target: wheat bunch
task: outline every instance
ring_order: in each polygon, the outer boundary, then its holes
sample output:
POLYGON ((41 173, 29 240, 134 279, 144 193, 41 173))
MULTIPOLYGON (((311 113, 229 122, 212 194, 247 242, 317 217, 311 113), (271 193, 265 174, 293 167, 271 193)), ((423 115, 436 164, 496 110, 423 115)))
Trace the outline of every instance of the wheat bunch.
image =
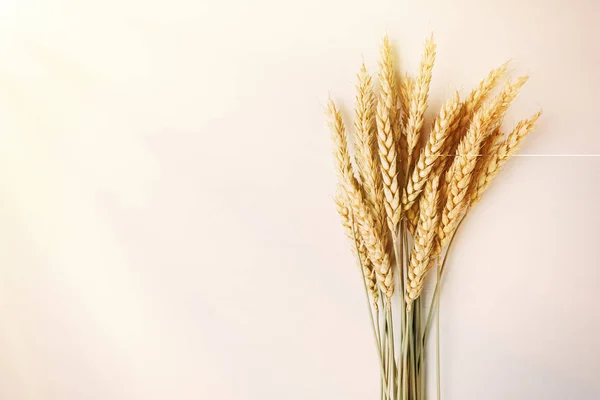
POLYGON ((339 216, 346 235, 351 242, 351 249, 359 261, 362 268, 362 273, 369 292, 370 293, 374 309, 378 310, 378 297, 379 295, 376 282, 376 275, 374 267, 368 256, 367 249, 358 231, 358 226, 354 221, 344 193, 346 192, 340 184, 334 198, 339 216))
POLYGON ((351 160, 347 148, 346 130, 341 115, 331 100, 328 105, 327 112, 334 148, 333 154, 336 168, 358 228, 359 233, 367 249, 368 256, 375 268, 377 280, 388 299, 393 295, 394 287, 393 271, 391 267, 390 260, 378 231, 376 222, 366 202, 353 173, 351 160))
MULTIPOLYGON (((500 129, 506 112, 527 80, 526 76, 505 83, 495 97, 490 94, 506 72, 507 63, 495 68, 476 86, 462 103, 458 91, 442 105, 426 140, 421 140, 424 116, 428 103, 435 49, 432 38, 428 39, 416 78, 399 79, 394 68, 390 40, 385 36, 381 48, 378 94, 374 92, 372 80, 363 64, 358 75, 353 136, 356 151, 354 161, 348 153, 347 134, 341 115, 331 100, 327 108, 334 147, 334 159, 340 182, 335 200, 346 234, 350 239, 356 256, 362 266, 367 297, 373 303, 368 307, 380 361, 382 400, 423 400, 425 396, 425 344, 433 316, 438 314, 440 284, 454 235, 467 212, 480 198, 500 169, 535 126, 540 113, 522 121, 505 137, 500 129), (422 306, 425 302, 421 295, 428 272, 437 264, 437 281, 426 318, 422 319, 422 306), (399 293, 401 333, 395 336, 392 306, 394 293, 399 293), (400 285, 395 289, 395 273, 400 285), (394 241, 388 240, 391 231, 394 241)), ((439 398, 439 359, 436 359, 439 398)))
POLYGON ((408 118, 406 126, 406 132, 408 147, 408 155, 410 157, 419 140, 421 129, 423 124, 424 114, 428 105, 429 89, 432 76, 432 72, 435 60, 436 47, 433 41, 433 35, 426 41, 424 54, 420 65, 419 72, 416 79, 413 94, 410 99, 410 104, 408 118))

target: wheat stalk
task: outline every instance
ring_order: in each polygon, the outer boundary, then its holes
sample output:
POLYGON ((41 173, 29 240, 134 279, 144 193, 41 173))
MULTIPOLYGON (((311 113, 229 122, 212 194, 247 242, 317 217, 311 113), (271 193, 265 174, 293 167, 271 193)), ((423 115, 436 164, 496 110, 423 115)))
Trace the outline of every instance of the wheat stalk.
POLYGON ((346 197, 352 210, 352 214, 356 221, 359 233, 367 249, 368 256, 374 266, 378 283, 389 300, 393 296, 394 287, 393 271, 391 267, 390 260, 379 234, 375 220, 366 202, 353 173, 351 160, 348 151, 345 127, 342 118, 333 101, 330 100, 326 113, 328 117, 334 148, 333 154, 338 175, 345 191, 346 197))
POLYGON ((435 60, 436 47, 433 41, 433 35, 425 42, 425 49, 416 80, 414 90, 410 100, 410 104, 408 118, 406 126, 406 132, 408 147, 408 155, 410 157, 419 140, 419 137, 423 123, 424 115, 428 105, 428 101, 429 89, 432 76, 432 72, 435 60))
POLYGON ((411 254, 408 268, 406 288, 406 301, 408 307, 421 293, 423 286, 424 278, 430 266, 430 257, 434 248, 437 232, 439 219, 438 217, 439 177, 436 176, 427 181, 424 193, 420 200, 420 214, 415 236, 413 249, 411 254))

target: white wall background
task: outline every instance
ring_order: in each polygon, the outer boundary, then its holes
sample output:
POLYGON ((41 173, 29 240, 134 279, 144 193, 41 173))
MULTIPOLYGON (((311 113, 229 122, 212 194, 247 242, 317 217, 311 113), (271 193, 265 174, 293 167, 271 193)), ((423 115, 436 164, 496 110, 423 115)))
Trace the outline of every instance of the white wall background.
POLYGON ((433 30, 439 49, 432 89, 434 109, 455 88, 469 90, 488 70, 513 57, 512 72, 532 75, 508 119, 511 124, 541 107, 545 112, 539 128, 520 151, 525 156, 513 160, 465 223, 458 237, 443 293, 441 329, 444 400, 567 399, 600 399, 599 291, 600 159, 598 96, 600 89, 599 3, 592 0, 453 0, 151 1, 3 0, 0 9, 0 396, 6 400, 208 399, 214 400, 317 399, 376 399, 378 394, 377 367, 359 279, 331 199, 335 182, 322 110, 329 93, 350 108, 355 75, 362 59, 374 69, 380 40, 387 31, 401 54, 402 67, 414 73, 425 37, 433 30))

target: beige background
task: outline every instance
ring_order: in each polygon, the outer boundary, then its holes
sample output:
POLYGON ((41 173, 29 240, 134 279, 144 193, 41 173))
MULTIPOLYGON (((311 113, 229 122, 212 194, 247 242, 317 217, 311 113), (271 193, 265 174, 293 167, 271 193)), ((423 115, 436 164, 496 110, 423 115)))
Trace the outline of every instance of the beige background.
POLYGON ((322 113, 328 94, 351 109, 355 76, 362 58, 373 70, 381 37, 387 32, 402 55, 402 67, 414 73, 425 37, 433 30, 439 47, 432 92, 434 108, 455 88, 469 90, 489 69, 513 57, 512 70, 532 77, 508 118, 509 125, 541 108, 545 113, 539 128, 466 221, 458 238, 442 297, 442 359, 444 400, 567 399, 600 399, 599 263, 600 142, 598 104, 600 86, 599 3, 593 0, 281 1, 149 1, 5 0, 0 8, 0 398, 13 400, 202 399, 377 399, 377 366, 359 279, 331 200, 335 181, 322 113))

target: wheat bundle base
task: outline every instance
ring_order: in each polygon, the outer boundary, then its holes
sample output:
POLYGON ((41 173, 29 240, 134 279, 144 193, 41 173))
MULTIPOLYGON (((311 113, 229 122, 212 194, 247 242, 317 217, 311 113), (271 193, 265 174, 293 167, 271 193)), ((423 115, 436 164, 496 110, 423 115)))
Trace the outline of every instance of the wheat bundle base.
POLYGON ((342 223, 358 263, 368 301, 368 309, 378 355, 380 375, 380 398, 387 400, 420 400, 425 398, 425 356, 429 334, 436 322, 436 358, 437 398, 441 399, 439 356, 439 312, 440 284, 453 240, 468 211, 479 201, 491 182, 526 137, 534 129, 541 111, 521 121, 508 133, 502 131, 503 117, 529 77, 523 76, 512 79, 507 77, 507 63, 495 68, 463 99, 458 90, 443 104, 430 128, 424 127, 424 116, 429 104, 429 90, 436 54, 433 36, 426 41, 423 56, 416 76, 403 75, 395 69, 390 42, 386 36, 382 42, 379 69, 376 82, 363 64, 357 76, 357 92, 352 129, 348 129, 335 103, 331 99, 326 110, 333 141, 334 163, 339 179, 335 200, 342 223), (436 281, 432 298, 426 305, 421 295, 426 279, 430 276, 436 281), (349 148, 349 138, 354 148, 352 157, 349 148), (395 318, 400 320, 399 331, 394 323, 395 318), (497 94, 491 94, 499 86, 497 94))

